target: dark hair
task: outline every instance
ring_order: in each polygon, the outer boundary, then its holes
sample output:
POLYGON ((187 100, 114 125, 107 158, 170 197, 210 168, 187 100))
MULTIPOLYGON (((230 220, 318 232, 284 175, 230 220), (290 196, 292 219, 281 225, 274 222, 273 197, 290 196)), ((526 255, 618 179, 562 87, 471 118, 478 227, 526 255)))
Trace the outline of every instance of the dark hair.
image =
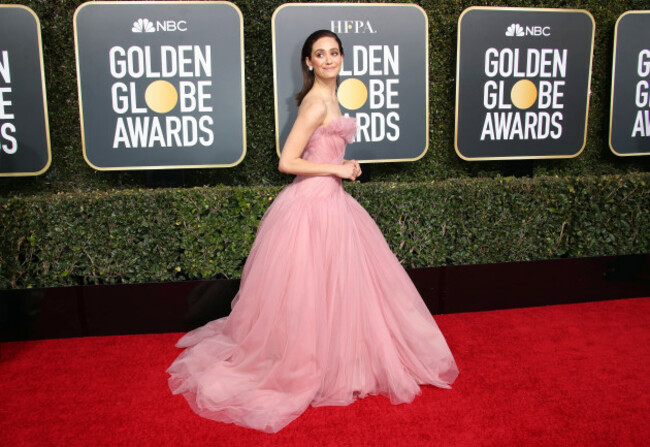
POLYGON ((296 94, 295 98, 298 104, 299 105, 312 87, 314 82, 314 75, 313 71, 310 71, 305 61, 306 58, 310 58, 313 45, 317 40, 323 37, 330 37, 335 39, 339 46, 340 55, 344 55, 344 53, 341 41, 336 33, 323 29, 313 32, 305 41, 302 48, 300 61, 303 77, 303 85, 301 91, 296 94))

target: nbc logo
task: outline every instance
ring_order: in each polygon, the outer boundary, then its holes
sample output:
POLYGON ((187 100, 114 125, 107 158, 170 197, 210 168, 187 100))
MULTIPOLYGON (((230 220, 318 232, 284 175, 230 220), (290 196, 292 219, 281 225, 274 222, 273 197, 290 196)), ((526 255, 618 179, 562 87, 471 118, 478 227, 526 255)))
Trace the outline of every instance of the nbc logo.
POLYGON ((134 22, 132 28, 132 32, 136 33, 140 33, 144 32, 149 33, 155 32, 155 28, 153 23, 149 19, 145 18, 140 18, 134 22))
POLYGON ((513 36, 522 37, 525 35, 523 27, 518 24, 512 23, 507 29, 505 33, 505 35, 511 37, 513 36))

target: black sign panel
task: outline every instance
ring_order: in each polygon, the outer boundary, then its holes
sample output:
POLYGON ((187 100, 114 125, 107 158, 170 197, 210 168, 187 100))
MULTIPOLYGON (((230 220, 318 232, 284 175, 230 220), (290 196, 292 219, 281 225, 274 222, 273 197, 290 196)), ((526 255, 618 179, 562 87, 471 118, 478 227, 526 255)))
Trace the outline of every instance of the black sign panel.
POLYGON ((615 37, 610 122, 610 148, 618 156, 629 156, 650 155, 650 11, 629 11, 620 16, 616 25, 615 37))
POLYGON ((455 147, 458 155, 465 160, 519 159, 538 158, 566 158, 578 156, 585 146, 594 31, 593 17, 586 11, 530 8, 503 8, 473 7, 465 10, 459 17, 455 147))
POLYGON ((223 167, 237 165, 245 155, 245 132, 243 58, 243 27, 241 12, 230 2, 96 2, 83 4, 76 11, 74 19, 84 158, 94 169, 104 170, 223 167))
POLYGON ((40 22, 32 10, 24 6, 16 5, 0 5, 0 176, 31 176, 41 174, 47 170, 51 162, 51 154, 48 124, 40 29, 40 22))
POLYGON ((277 150, 279 154, 298 112, 294 96, 302 88, 302 75, 300 65, 300 53, 304 41, 312 32, 325 28, 336 33, 341 39, 345 54, 339 78, 340 82, 337 93, 342 114, 356 118, 358 127, 354 143, 346 148, 346 158, 367 162, 412 161, 423 157, 428 147, 428 20, 425 12, 417 5, 395 4, 284 4, 276 10, 273 17, 273 36, 277 150))

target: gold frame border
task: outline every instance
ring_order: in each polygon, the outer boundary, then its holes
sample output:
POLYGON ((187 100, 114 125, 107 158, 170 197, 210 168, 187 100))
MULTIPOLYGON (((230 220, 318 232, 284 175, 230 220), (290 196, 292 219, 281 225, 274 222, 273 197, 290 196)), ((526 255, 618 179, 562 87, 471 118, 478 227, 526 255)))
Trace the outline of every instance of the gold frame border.
POLYGON ((78 6, 73 15, 73 20, 75 55, 75 61, 77 76, 77 83, 83 156, 87 164, 94 169, 100 171, 122 171, 145 170, 186 169, 200 169, 205 168, 232 167, 238 165, 245 158, 247 151, 247 143, 246 139, 247 131, 246 125, 245 76, 245 64, 244 41, 243 18, 241 11, 234 3, 227 1, 180 1, 134 1, 130 2, 118 1, 88 1, 78 6), (100 167, 96 166, 89 161, 86 152, 85 131, 83 117, 83 104, 81 86, 81 79, 79 63, 79 56, 77 22, 77 17, 80 11, 85 7, 91 5, 117 5, 121 6, 132 5, 168 5, 171 4, 199 4, 203 5, 208 4, 223 4, 231 6, 237 13, 239 17, 240 31, 241 74, 242 104, 242 126, 243 148, 241 157, 235 162, 230 164, 198 165, 172 165, 150 166, 100 167))
POLYGON ((273 73, 274 91, 274 113, 276 149, 276 153, 280 158, 280 140, 278 106, 277 77, 275 20, 278 12, 286 7, 304 6, 349 7, 413 7, 417 9, 422 13, 425 20, 425 47, 426 51, 425 62, 425 73, 426 95, 425 111, 426 139, 425 147, 419 156, 412 158, 369 160, 357 160, 362 163, 414 162, 419 160, 425 156, 428 151, 430 143, 430 127, 429 120, 430 114, 429 109, 430 105, 429 92, 429 73, 430 69, 429 64, 429 20, 425 9, 418 5, 407 3, 285 3, 276 8, 271 18, 272 32, 273 73))
POLYGON ((596 27, 595 21, 593 16, 588 10, 582 9, 545 8, 529 7, 494 7, 472 6, 465 9, 460 15, 458 20, 457 47, 456 93, 455 116, 454 148, 458 156, 465 161, 487 161, 510 160, 539 159, 568 159, 578 157, 584 150, 586 146, 588 129, 588 117, 590 105, 592 73, 593 69, 593 55, 596 27), (585 118, 585 126, 583 144, 580 150, 576 153, 572 155, 528 156, 502 157, 466 157, 461 154, 458 148, 458 113, 459 91, 460 55, 461 21, 465 14, 471 10, 495 10, 548 12, 573 13, 579 12, 587 15, 590 19, 592 23, 592 32, 587 93, 587 100, 585 118))
POLYGON ((38 171, 30 172, 22 172, 0 173, 0 177, 32 177, 40 175, 47 171, 51 165, 52 161, 52 155, 50 134, 49 127, 49 116, 44 68, 43 49, 40 20, 34 11, 27 6, 14 4, 0 5, 0 8, 14 8, 23 9, 29 12, 34 17, 36 24, 37 33, 40 68, 41 83, 42 87, 43 109, 46 139, 47 153, 47 161, 44 167, 38 171))
POLYGON ((613 49, 612 66, 612 78, 610 96, 610 115, 609 126, 608 145, 612 153, 620 157, 645 156, 650 155, 650 152, 634 153, 619 153, 613 148, 612 143, 613 108, 614 104, 615 69, 616 67, 616 53, 619 23, 624 16, 634 14, 650 14, 650 11, 646 10, 630 10, 621 14, 618 18, 615 25, 613 49))

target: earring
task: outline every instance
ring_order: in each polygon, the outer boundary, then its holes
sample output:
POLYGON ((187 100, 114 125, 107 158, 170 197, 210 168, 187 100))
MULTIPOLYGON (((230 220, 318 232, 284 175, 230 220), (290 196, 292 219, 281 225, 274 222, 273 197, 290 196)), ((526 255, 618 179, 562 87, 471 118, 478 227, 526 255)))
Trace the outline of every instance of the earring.
POLYGON ((313 67, 311 66, 308 67, 309 71, 313 71, 313 67))

